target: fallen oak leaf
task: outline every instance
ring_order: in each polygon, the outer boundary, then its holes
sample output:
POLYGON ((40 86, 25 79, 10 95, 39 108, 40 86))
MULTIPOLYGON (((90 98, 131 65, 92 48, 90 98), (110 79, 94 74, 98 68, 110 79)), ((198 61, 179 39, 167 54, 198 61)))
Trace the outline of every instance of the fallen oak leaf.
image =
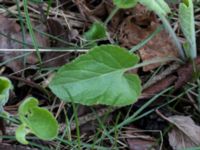
POLYGON ((200 126, 196 125, 194 121, 190 118, 192 117, 184 116, 170 116, 172 117, 168 117, 168 121, 176 126, 168 133, 169 138, 169 142, 173 149, 175 150, 180 149, 189 148, 193 147, 198 146, 200 145, 200 126))
MULTIPOLYGON (((1 52, 0 61, 3 62, 10 60, 12 60, 8 63, 6 63, 6 66, 10 67, 14 72, 16 72, 24 68, 24 59, 23 55, 26 55, 22 52, 15 51, 14 49, 19 49, 23 48, 23 45, 26 44, 26 48, 33 48, 32 44, 32 40, 29 34, 26 34, 24 38, 26 39, 25 43, 23 43, 23 40, 21 30, 19 24, 18 24, 14 21, 5 17, 6 16, 0 15, 0 22, 1 26, 0 31, 1 35, 0 38, 0 48, 5 49, 13 49, 13 50, 12 52, 1 52), (14 61, 13 62, 12 58, 20 57, 18 56, 22 56, 22 57, 14 61)), ((42 47, 48 47, 49 43, 48 38, 45 37, 37 32, 35 32, 35 35, 38 42, 38 45, 42 47)), ((27 64, 31 64, 32 65, 37 63, 39 61, 33 52, 26 57, 26 60, 27 64)), ((38 28, 44 32, 46 29, 47 28, 43 25, 37 25, 39 26, 35 26, 35 28, 38 28)))
POLYGON ((187 116, 173 115, 175 116, 166 117, 158 110, 156 110, 156 113, 165 120, 174 125, 172 129, 168 134, 169 143, 173 149, 174 150, 181 150, 187 148, 195 147, 200 145, 200 126, 196 125, 194 121, 193 121, 191 117, 187 116))
MULTIPOLYGON (((138 19, 133 16, 130 16, 125 19, 121 25, 119 33, 119 40, 122 46, 124 47, 131 48, 136 45, 140 43, 141 41, 145 39, 155 31, 160 25, 158 21, 153 17, 148 17, 152 19, 150 21, 144 19, 138 21, 140 22, 137 24, 136 19, 138 19), (145 23, 145 22, 149 23, 144 26, 139 24, 145 23)), ((158 57, 163 57, 161 58, 168 57, 176 57, 178 56, 178 52, 169 35, 166 31, 163 30, 156 35, 146 44, 143 47, 139 49, 139 53, 142 60, 142 61, 146 61, 158 57)), ((156 68, 161 65, 158 63, 154 64, 148 65, 144 67, 143 68, 144 71, 149 71, 156 68)))

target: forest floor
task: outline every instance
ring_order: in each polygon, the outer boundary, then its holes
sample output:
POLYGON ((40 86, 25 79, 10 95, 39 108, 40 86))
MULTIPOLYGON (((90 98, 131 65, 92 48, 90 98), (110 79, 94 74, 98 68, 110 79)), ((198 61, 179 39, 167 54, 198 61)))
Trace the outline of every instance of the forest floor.
MULTIPOLYGON (((9 101, 3 106, 3 110, 9 115, 1 115, 0 126, 0 149, 11 150, 15 149, 22 150, 34 149, 32 150, 42 149, 46 150, 93 149, 103 150, 110 149, 116 150, 120 149, 125 150, 184 150, 200 150, 200 82, 199 77, 200 59, 199 55, 193 62, 180 60, 180 56, 174 40, 162 26, 162 22, 159 18, 153 11, 149 11, 145 6, 138 4, 133 8, 127 9, 119 9, 115 13, 115 6, 111 0, 69 0, 43 1, 39 2, 36 0, 0 0, 0 76, 6 77, 11 80, 13 87, 9 94, 9 101), (104 44, 116 44, 130 52, 136 54, 140 58, 141 68, 127 71, 131 74, 136 74, 140 77, 142 84, 142 92, 138 99, 134 104, 123 107, 116 107, 100 105, 87 106, 60 100, 49 88, 49 84, 59 68, 84 54, 95 45, 101 45, 104 44), (18 109, 23 100, 30 96, 34 97, 39 100, 39 106, 48 110, 54 115, 59 124, 59 134, 54 140, 42 140, 32 133, 26 136, 29 142, 28 146, 21 144, 16 140, 15 131, 20 124, 19 113, 18 109), (95 32, 90 30, 93 23, 98 21, 105 25, 106 31, 106 37, 91 41, 87 40, 85 35, 88 31, 95 32), (157 59, 160 60, 155 63, 142 63, 157 59), (176 58, 165 62, 161 61, 169 57, 176 58), (194 63, 197 69, 194 72, 194 63)), ((177 36, 181 44, 185 43, 186 39, 181 29, 178 16, 179 2, 167 0, 172 12, 168 17, 170 24, 177 36)), ((200 1, 194 0, 194 13, 196 34, 197 54, 200 52, 200 1)), ((0 93, 2 88, 0 84, 0 93)))

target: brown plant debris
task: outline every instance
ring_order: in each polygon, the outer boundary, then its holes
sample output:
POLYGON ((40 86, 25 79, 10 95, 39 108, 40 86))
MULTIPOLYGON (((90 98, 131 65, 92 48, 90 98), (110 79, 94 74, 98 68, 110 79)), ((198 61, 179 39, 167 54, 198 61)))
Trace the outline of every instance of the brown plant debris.
POLYGON ((200 145, 200 126, 196 125, 194 121, 188 116, 170 116, 172 117, 168 117, 167 120, 174 125, 176 125, 172 128, 171 132, 168 133, 169 138, 169 142, 171 146, 174 150, 181 149, 189 148, 193 147, 198 146, 200 145))
MULTIPOLYGON (((129 16, 125 19, 121 25, 119 32, 119 40, 122 46, 129 48, 129 49, 136 45, 146 38, 157 29, 160 25, 159 21, 153 13, 146 10, 140 5, 139 5, 135 8, 137 11, 136 15, 129 16)), ((153 59, 157 57, 177 57, 178 55, 177 49, 175 45, 173 43, 170 36, 169 35, 165 30, 163 30, 152 38, 147 44, 140 49, 139 50, 139 54, 143 62, 144 61, 145 61, 153 59)), ((154 64, 148 65, 144 67, 143 68, 144 71, 149 71, 161 65, 158 63, 154 64)))

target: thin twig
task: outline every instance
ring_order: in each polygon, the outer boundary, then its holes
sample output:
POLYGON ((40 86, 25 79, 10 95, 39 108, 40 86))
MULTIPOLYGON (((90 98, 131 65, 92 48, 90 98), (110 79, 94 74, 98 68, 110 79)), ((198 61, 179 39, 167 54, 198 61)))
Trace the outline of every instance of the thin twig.
MULTIPOLYGON (((86 52, 89 50, 87 49, 63 49, 60 48, 56 49, 38 49, 40 53, 41 52, 86 52)), ((35 52, 35 49, 0 49, 0 52, 35 52)))

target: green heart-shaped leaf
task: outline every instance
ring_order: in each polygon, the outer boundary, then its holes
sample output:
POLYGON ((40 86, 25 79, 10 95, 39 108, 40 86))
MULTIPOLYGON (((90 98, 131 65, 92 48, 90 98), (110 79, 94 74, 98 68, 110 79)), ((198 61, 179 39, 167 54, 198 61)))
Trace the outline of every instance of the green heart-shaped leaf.
POLYGON ((106 37, 106 30, 105 26, 101 23, 99 22, 95 22, 88 31, 84 33, 84 36, 86 40, 94 40, 101 39, 106 37))
POLYGON ((26 140, 22 138, 24 137, 25 139, 25 135, 29 133, 33 133, 34 134, 41 139, 46 140, 51 140, 55 138, 57 136, 58 132, 58 124, 56 120, 52 114, 48 110, 38 107, 38 100, 32 97, 28 98, 20 105, 19 110, 19 116, 22 123, 22 126, 19 127, 18 132, 16 132, 16 137, 19 137, 16 139, 21 139, 20 143, 21 142, 22 143, 26 142, 26 140), (25 132, 28 130, 26 130, 28 127, 29 132, 25 132), (22 127, 23 125, 23 129, 22 127))
POLYGON ((9 92, 13 87, 11 82, 8 78, 4 77, 0 77, 0 107, 3 107, 7 102, 9 98, 9 92))
POLYGON ((81 56, 75 60, 71 63, 67 64, 60 68, 56 75, 53 79, 49 86, 52 91, 61 99, 65 101, 72 101, 76 103, 80 103, 86 105, 104 104, 108 105, 119 106, 123 106, 128 105, 134 103, 137 99, 141 92, 141 82, 138 76, 136 75, 125 73, 127 69, 133 66, 138 63, 139 59, 136 55, 130 53, 125 49, 118 46, 110 45, 103 45, 96 47, 92 48, 87 54, 81 56))

